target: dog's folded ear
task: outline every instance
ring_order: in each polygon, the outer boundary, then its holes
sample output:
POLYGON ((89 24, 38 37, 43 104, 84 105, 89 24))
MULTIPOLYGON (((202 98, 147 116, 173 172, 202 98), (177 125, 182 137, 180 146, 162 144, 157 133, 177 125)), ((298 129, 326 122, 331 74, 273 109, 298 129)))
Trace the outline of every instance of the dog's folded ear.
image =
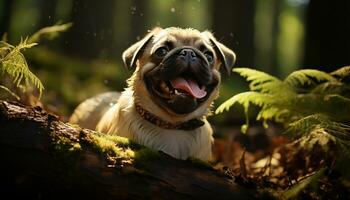
POLYGON ((155 33, 162 29, 158 27, 157 27, 152 30, 142 39, 131 46, 123 52, 122 57, 124 64, 129 70, 132 70, 136 68, 137 61, 140 57, 142 54, 144 49, 147 45, 152 39, 155 33))
POLYGON ((228 74, 230 74, 233 66, 236 60, 236 54, 230 49, 221 43, 216 40, 212 33, 208 31, 204 31, 203 34, 207 36, 212 44, 216 54, 221 62, 223 67, 225 68, 228 74))

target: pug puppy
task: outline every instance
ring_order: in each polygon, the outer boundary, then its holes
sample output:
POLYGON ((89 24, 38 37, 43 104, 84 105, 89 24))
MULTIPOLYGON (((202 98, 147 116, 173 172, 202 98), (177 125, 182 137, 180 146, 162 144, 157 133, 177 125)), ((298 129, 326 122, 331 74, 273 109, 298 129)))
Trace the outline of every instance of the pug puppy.
POLYGON ((216 40, 210 31, 200 32, 194 29, 184 29, 172 27, 166 29, 156 28, 151 31, 142 39, 124 51, 122 58, 127 68, 135 70, 132 76, 127 80, 128 86, 121 94, 115 92, 105 93, 87 100, 77 107, 70 119, 70 123, 76 123, 83 127, 96 130, 108 134, 113 134, 129 138, 150 148, 164 152, 178 159, 185 159, 192 157, 207 161, 211 159, 213 138, 211 127, 206 118, 211 112, 211 105, 218 95, 221 78, 219 71, 221 67, 230 72, 236 57, 234 52, 216 40))

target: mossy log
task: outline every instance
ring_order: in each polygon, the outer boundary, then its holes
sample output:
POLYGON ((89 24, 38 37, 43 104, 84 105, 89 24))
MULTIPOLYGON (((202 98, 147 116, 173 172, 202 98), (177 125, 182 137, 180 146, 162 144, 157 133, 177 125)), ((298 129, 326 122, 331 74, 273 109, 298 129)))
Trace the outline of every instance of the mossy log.
POLYGON ((234 183, 230 177, 216 171, 209 166, 199 162, 177 160, 162 153, 153 151, 120 137, 103 135, 95 132, 62 122, 55 116, 47 113, 39 107, 27 107, 17 103, 0 101, 0 178, 0 197, 10 196, 12 200, 18 197, 45 199, 77 198, 82 199, 197 199, 253 199, 257 198, 257 192, 242 187, 234 183))

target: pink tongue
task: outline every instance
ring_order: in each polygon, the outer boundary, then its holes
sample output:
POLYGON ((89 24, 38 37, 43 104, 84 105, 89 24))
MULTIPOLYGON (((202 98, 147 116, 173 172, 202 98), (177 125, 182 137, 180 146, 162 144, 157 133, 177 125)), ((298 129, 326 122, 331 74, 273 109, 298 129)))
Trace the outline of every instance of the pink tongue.
POLYGON ((176 77, 178 78, 175 78, 170 81, 172 85, 175 89, 179 89, 183 90, 187 92, 191 95, 196 98, 201 98, 205 97, 207 93, 206 92, 203 86, 202 90, 195 81, 191 79, 187 79, 187 80, 181 77, 176 77))

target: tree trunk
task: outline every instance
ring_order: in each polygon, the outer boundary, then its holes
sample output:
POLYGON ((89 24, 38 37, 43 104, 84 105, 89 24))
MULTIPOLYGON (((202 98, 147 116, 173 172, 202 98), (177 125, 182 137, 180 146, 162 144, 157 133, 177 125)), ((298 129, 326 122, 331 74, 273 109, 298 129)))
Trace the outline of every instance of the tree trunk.
MULTIPOLYGON (((2 5, 0 8, 0 41, 3 34, 8 33, 10 26, 12 11, 13 6, 14 4, 14 0, 7 0, 3 1, 2 5)), ((8 35, 7 37, 9 37, 8 35)))
POLYGON ((112 28, 113 22, 113 17, 115 9, 115 1, 108 1, 96 3, 96 0, 74 0, 72 10, 71 16, 71 20, 74 25, 68 33, 66 38, 67 42, 66 51, 70 54, 82 58, 86 59, 101 58, 105 58, 111 53, 114 48, 114 44, 111 43, 113 36, 113 32, 112 28))
POLYGON ((233 183, 232 179, 199 162, 178 160, 159 152, 156 152, 118 137, 102 135, 89 130, 63 123, 55 116, 47 113, 39 107, 31 108, 15 103, 0 101, 0 151, 1 165, 0 194, 2 198, 8 196, 14 199, 24 197, 43 199, 57 199, 78 197, 80 199, 180 199, 252 199, 257 197, 256 191, 249 190, 233 183), (114 150, 118 145, 123 151, 118 152, 114 150))
POLYGON ((237 55, 237 61, 236 66, 254 66, 254 48, 255 50, 254 41, 254 23, 255 1, 239 0, 233 1, 215 0, 213 3, 213 26, 212 28, 216 37, 219 41, 224 43, 225 45, 234 50, 237 55))
POLYGON ((349 13, 350 9, 350 2, 347 0, 330 1, 324 0, 311 0, 306 13, 306 27, 305 44, 304 67, 307 68, 314 68, 329 72, 350 64, 350 17, 349 13))

